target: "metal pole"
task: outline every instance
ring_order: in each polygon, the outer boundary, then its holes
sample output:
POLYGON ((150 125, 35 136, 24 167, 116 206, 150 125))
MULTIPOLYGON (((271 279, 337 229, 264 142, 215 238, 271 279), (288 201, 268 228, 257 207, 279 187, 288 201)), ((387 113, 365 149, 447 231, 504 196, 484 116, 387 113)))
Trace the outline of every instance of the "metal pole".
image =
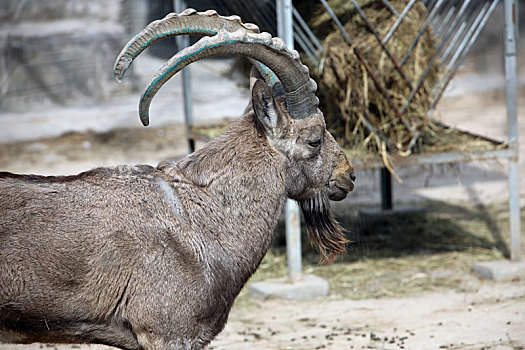
POLYGON ((400 16, 399 14, 394 7, 390 4, 388 0, 384 0, 382 1, 386 6, 395 16, 399 18, 400 16))
POLYGON ((285 42, 287 46, 290 50, 294 50, 294 44, 293 21, 293 9, 292 0, 282 0, 282 9, 281 18, 283 28, 283 32, 281 37, 285 42))
POLYGON ((442 78, 443 84, 440 81, 441 87, 438 95, 434 101, 431 108, 427 111, 427 116, 431 116, 448 85, 470 50, 470 48, 476 40, 488 19, 498 4, 499 0, 495 0, 489 9, 484 15, 483 19, 478 23, 479 15, 476 19, 469 30, 466 37, 458 47, 452 59, 447 64, 447 74, 442 78))
POLYGON ((382 42, 383 44, 387 44, 390 39, 401 23, 414 4, 416 0, 410 0, 409 4, 407 4, 405 8, 401 14, 397 16, 398 18, 390 30, 384 38, 382 42))
POLYGON ((301 16, 298 11, 294 8, 293 9, 293 13, 294 17, 308 36, 311 42, 315 45, 316 49, 320 51, 322 55, 326 54, 326 52, 323 47, 322 45, 306 23, 301 16))
POLYGON ((276 0, 276 4, 277 26, 277 35, 281 37, 284 31, 284 26, 283 19, 284 21, 283 14, 283 0, 276 0))
POLYGON ((437 0, 437 2, 432 9, 429 14, 412 43, 411 44, 409 48, 404 55, 400 62, 400 65, 404 65, 404 64, 410 56, 411 53, 419 41, 419 40, 424 33, 426 29, 426 28, 432 21, 443 1, 444 0, 437 0))
POLYGON ((359 5, 356 0, 351 0, 351 1, 355 8, 357 10, 361 17, 365 22, 367 28, 373 35, 383 50, 391 61, 398 72, 405 81, 410 90, 412 88, 412 84, 410 79, 406 75, 396 59, 388 49, 383 43, 378 33, 368 19, 366 15, 362 9, 359 5))
POLYGON ((294 24, 295 38, 300 46, 308 57, 313 63, 318 66, 320 62, 320 56, 315 49, 300 26, 294 24))
POLYGON ((518 135, 517 112, 517 73, 516 66, 517 44, 517 31, 518 5, 517 0, 504 0, 505 12, 505 65, 506 87, 507 123, 508 128, 509 146, 513 150, 516 156, 509 159, 509 201, 510 223, 511 245, 511 260, 516 262, 521 260, 521 243, 520 220, 520 202, 519 169, 518 164, 519 152, 518 135))
POLYGON ((382 167, 380 175, 381 175, 381 210, 393 210, 392 182, 392 177, 390 171, 386 167, 382 167))
MULTIPOLYGON (((416 86, 411 92, 409 96, 406 100, 402 108, 400 109, 403 114, 408 107, 418 91, 421 87, 427 75, 432 67, 434 62, 439 56, 439 55, 448 42, 453 32, 449 27, 445 32, 442 40, 436 51, 430 60, 425 69, 421 75, 416 86)), ((481 12, 476 19, 474 26, 477 26, 479 22, 488 10, 488 3, 484 5, 484 6, 481 12)), ((449 14, 452 13, 452 8, 449 12, 449 14)), ((448 20, 445 21, 448 23, 448 20)))
MULTIPOLYGON (((300 223, 299 208, 296 202, 289 199, 286 204, 285 218, 286 226, 286 238, 287 254, 288 276, 291 281, 296 281, 301 279, 302 275, 302 261, 301 240, 300 223)), ((294 49, 293 23, 292 10, 293 8, 291 0, 276 0, 277 4, 276 8, 277 12, 277 18, 278 28, 283 30, 278 32, 278 36, 282 38, 290 50, 294 49)))
POLYGON ((286 237, 287 258, 288 276, 291 281, 299 281, 302 277, 302 258, 301 241, 299 208, 297 202, 296 202, 288 198, 286 205, 285 219, 286 237))
MULTIPOLYGON (((186 136, 188 144, 188 153, 191 153, 195 151, 195 141, 192 134, 193 120, 192 95, 191 86, 191 78, 190 67, 185 67, 182 71, 182 84, 184 107, 184 112, 186 132, 186 136)), ((179 51, 185 47, 189 46, 189 41, 188 36, 177 36, 177 45, 179 51)), ((174 6, 175 12, 179 13, 186 9, 186 4, 184 0, 174 0, 174 6)))

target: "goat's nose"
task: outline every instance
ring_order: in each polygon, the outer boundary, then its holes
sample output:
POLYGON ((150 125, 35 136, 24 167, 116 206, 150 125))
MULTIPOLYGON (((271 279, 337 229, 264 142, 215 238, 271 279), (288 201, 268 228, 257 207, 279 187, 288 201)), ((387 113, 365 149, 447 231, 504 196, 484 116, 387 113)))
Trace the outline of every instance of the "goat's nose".
POLYGON ((355 174, 353 172, 350 174, 350 178, 354 183, 356 179, 356 178, 355 174))

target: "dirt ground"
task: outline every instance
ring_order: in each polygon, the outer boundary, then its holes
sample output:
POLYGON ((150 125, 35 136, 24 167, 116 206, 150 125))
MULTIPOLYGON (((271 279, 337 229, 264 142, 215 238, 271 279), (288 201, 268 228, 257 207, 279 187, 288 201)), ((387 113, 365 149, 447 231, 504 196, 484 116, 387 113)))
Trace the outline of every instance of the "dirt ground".
POLYGON ((525 286, 524 282, 496 283, 481 281, 469 275, 469 291, 460 292, 454 291, 438 292, 403 298, 387 298, 356 300, 343 299, 335 297, 305 301, 283 301, 275 300, 251 304, 235 310, 225 330, 209 349, 429 349, 522 349, 525 342, 525 286))
MULTIPOLYGON (((275 349, 466 349, 470 350, 489 349, 524 349, 525 339, 525 286, 524 282, 497 283, 481 281, 469 276, 470 291, 459 292, 455 291, 437 292, 410 297, 355 300, 343 299, 336 296, 305 301, 293 301, 273 300, 262 302, 254 302, 235 308, 225 329, 209 347, 210 350, 275 349)), ((0 345, 1 350, 71 349, 101 350, 110 348, 105 346, 78 346, 33 344, 24 346, 16 345, 0 345)))

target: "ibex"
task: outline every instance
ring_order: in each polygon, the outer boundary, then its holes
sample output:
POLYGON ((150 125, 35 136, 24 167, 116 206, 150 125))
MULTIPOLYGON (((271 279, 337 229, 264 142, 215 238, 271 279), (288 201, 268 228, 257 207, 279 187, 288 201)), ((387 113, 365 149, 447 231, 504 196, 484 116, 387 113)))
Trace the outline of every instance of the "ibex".
POLYGON ((341 227, 332 217, 328 200, 341 200, 353 189, 355 177, 350 163, 327 130, 314 93, 316 87, 295 51, 289 51, 281 40, 266 33, 259 34, 256 26, 242 23, 238 17, 222 17, 211 11, 201 13, 187 10, 152 23, 126 45, 115 63, 115 74, 119 79, 138 53, 160 38, 181 34, 208 35, 171 58, 147 87, 140 102, 140 115, 144 124, 148 124, 148 108, 152 98, 163 83, 187 64, 206 57, 220 55, 247 55, 261 71, 252 73, 251 101, 242 117, 231 124, 225 133, 194 153, 176 162, 163 161, 156 168, 146 165, 99 168, 72 176, 51 177, 5 173, 0 174, 0 341, 14 343, 48 342, 57 343, 101 343, 125 349, 202 349, 223 329, 234 300, 246 282, 257 268, 271 244, 273 233, 287 198, 299 201, 310 240, 319 249, 323 262, 331 262, 346 249, 346 240, 341 227))

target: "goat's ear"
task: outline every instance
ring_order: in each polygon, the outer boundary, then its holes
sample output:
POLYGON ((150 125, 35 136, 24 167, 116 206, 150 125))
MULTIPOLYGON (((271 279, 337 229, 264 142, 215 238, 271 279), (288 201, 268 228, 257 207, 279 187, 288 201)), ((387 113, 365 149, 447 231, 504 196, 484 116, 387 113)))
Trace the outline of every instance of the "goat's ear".
POLYGON ((255 114, 258 119, 264 127, 266 131, 270 133, 270 136, 274 136, 277 129, 282 128, 285 121, 283 115, 273 97, 270 89, 266 83, 262 80, 257 80, 252 87, 252 103, 255 114))

